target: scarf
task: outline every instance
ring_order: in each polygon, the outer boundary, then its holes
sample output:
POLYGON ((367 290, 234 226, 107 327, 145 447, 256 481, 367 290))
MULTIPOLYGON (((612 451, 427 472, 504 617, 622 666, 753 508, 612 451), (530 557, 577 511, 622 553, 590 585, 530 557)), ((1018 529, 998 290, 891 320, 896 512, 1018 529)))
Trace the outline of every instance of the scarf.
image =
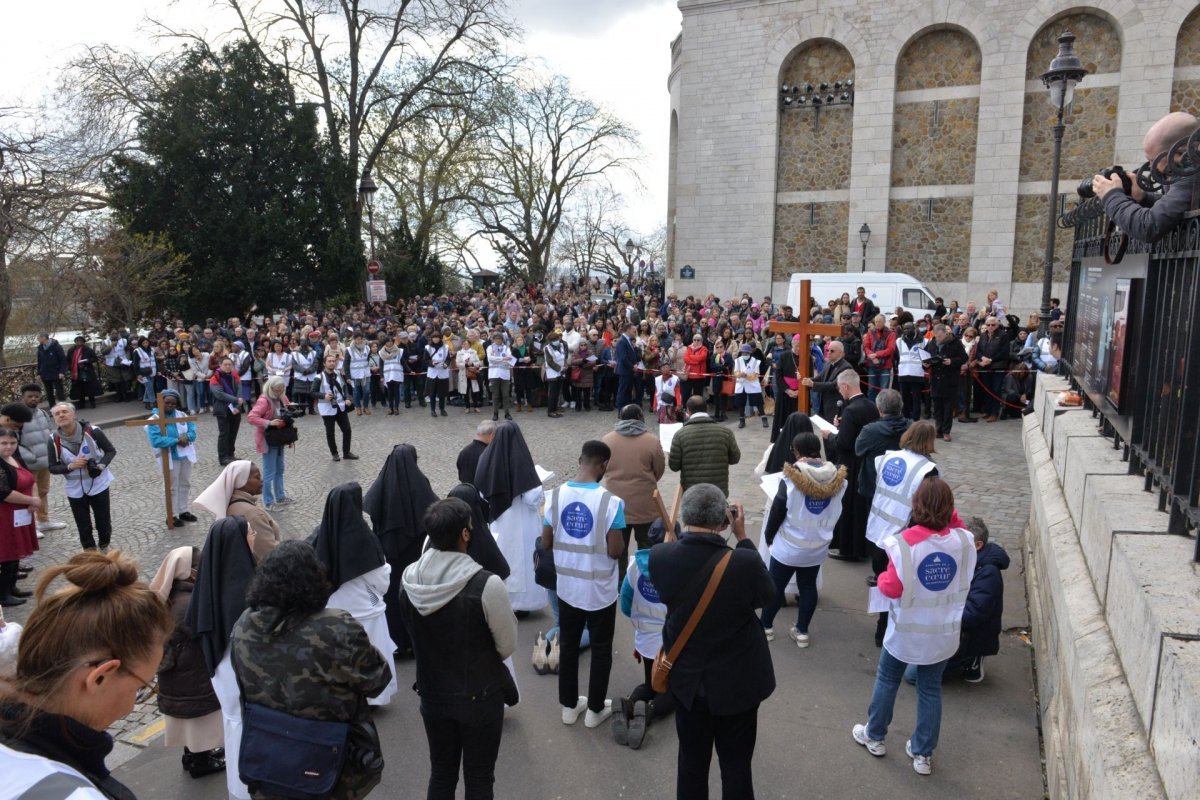
POLYGON ((193 638, 199 640, 209 675, 214 675, 227 649, 232 628, 245 609, 245 595, 256 568, 255 560, 247 541, 248 525, 245 518, 235 516, 217 520, 210 529, 203 548, 195 585, 185 617, 186 624, 193 631, 193 638))
POLYGON ((494 522, 510 508, 516 498, 541 484, 531 455, 518 425, 514 422, 506 422, 497 427, 494 438, 480 457, 474 483, 487 504, 489 522, 494 522))
MULTIPOLYGON (((363 505, 372 522, 372 527, 390 561, 395 558, 417 537, 423 538, 422 517, 428 507, 438 499, 427 478, 417 466, 417 454, 413 445, 401 444, 395 446, 365 497, 363 505)), ((393 568, 397 570, 404 565, 393 563, 393 568)))
POLYGON ((467 548, 467 554, 484 569, 504 579, 509 577, 511 569, 489 528, 483 506, 483 502, 478 490, 471 484, 459 483, 447 495, 462 500, 471 508, 471 540, 467 548))

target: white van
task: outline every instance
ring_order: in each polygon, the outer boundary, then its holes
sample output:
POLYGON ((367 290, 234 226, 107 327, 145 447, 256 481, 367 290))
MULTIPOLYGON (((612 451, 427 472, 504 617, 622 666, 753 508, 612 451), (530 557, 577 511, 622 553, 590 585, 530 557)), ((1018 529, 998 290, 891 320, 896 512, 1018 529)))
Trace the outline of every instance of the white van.
POLYGON ((859 286, 864 287, 867 297, 885 315, 893 313, 897 307, 901 307, 917 318, 935 310, 934 294, 917 279, 907 274, 886 272, 862 272, 858 273, 795 273, 791 275, 787 297, 797 317, 805 316, 808 309, 800 307, 800 285, 803 280, 811 281, 811 297, 825 309, 830 299, 839 298, 845 292, 853 299, 859 286))

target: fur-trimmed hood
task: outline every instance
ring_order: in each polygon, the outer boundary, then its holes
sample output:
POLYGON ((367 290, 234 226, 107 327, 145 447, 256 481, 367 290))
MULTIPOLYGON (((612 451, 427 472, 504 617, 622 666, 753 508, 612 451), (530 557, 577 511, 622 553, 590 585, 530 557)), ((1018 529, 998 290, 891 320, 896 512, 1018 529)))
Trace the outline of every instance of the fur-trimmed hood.
POLYGON ((799 491, 811 498, 822 500, 835 496, 845 484, 847 472, 845 467, 829 462, 818 465, 801 462, 795 465, 784 464, 783 473, 799 491))

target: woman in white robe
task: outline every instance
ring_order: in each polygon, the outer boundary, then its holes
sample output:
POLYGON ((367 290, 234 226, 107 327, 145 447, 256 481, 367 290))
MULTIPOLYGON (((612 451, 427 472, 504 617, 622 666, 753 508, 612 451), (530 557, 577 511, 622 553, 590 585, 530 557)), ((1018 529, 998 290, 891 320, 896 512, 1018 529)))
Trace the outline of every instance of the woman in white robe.
MULTIPOLYGON (((364 520, 362 489, 358 483, 345 483, 329 491, 321 521, 309 540, 322 564, 326 567, 328 579, 335 590, 327 603, 327 608, 346 611, 360 623, 386 663, 391 665, 396 647, 388 631, 384 598, 389 586, 392 569, 386 560, 381 543, 364 520)), ((394 667, 391 679, 381 694, 368 700, 370 705, 382 706, 387 704, 399 687, 394 667)))

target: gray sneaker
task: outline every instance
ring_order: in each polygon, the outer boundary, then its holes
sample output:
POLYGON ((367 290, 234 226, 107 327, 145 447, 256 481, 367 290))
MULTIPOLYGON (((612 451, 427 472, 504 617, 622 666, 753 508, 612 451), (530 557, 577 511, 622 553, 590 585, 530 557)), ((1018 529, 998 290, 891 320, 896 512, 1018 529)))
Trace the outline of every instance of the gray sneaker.
POLYGON ((911 744, 911 739, 906 742, 906 753, 912 760, 913 768, 915 772, 923 776, 929 776, 932 772, 932 755, 914 755, 911 744))
POLYGON ((856 742, 865 747, 870 754, 877 757, 881 757, 886 755, 886 746, 883 741, 870 739, 867 733, 867 726, 864 724, 855 724, 852 730, 852 736, 856 742))
POLYGON ((275 503, 276 506, 290 506, 296 502, 293 498, 289 497, 284 497, 276 500, 275 503))

